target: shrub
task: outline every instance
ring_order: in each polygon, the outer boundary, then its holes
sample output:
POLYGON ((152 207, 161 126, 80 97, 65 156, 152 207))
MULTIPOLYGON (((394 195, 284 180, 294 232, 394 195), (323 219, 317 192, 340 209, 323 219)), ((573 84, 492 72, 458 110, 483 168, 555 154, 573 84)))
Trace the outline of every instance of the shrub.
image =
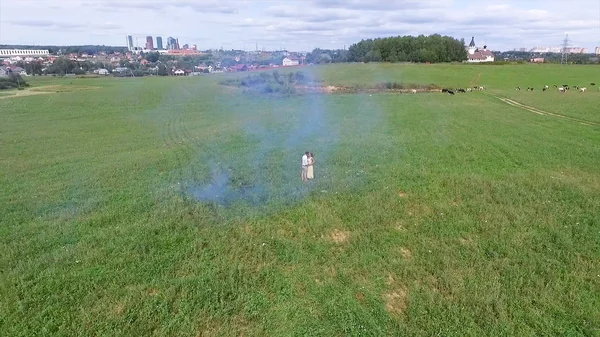
POLYGON ((12 73, 7 77, 0 78, 0 90, 8 89, 12 89, 20 87, 26 87, 30 85, 18 74, 12 74, 12 73))

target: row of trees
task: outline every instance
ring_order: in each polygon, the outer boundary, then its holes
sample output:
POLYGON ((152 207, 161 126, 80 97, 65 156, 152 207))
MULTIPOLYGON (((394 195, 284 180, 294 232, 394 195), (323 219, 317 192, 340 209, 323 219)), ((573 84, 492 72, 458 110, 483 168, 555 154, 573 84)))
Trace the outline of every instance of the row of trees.
MULTIPOLYGON (((503 52, 495 52, 496 61, 519 62, 528 62, 534 58, 544 58, 544 63, 561 63, 562 59, 562 55, 559 53, 536 53, 525 51, 507 51, 503 52)), ((569 54, 566 61, 570 64, 596 64, 600 63, 600 57, 592 54, 569 54)))
POLYGON ((348 61, 353 62, 416 62, 420 63, 427 62, 435 63, 442 62, 460 62, 467 59, 467 54, 464 39, 458 40, 449 36, 442 36, 438 34, 434 34, 429 36, 420 35, 416 37, 412 36, 403 36, 382 38, 362 40, 359 42, 350 46, 348 50, 348 61))

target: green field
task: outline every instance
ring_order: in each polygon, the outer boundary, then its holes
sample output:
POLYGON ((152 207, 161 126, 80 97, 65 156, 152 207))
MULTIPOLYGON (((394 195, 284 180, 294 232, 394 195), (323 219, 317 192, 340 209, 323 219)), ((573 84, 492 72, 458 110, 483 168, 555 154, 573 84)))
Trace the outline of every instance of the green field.
POLYGON ((446 65, 345 64, 302 69, 330 85, 371 85, 388 81, 449 87, 485 86, 487 90, 451 96, 443 93, 298 95, 293 97, 251 96, 218 84, 226 75, 179 78, 28 79, 34 89, 51 92, 10 98, 17 93, 0 93, 0 336, 570 336, 600 336, 600 90, 590 82, 600 83, 600 69, 596 66, 527 65, 486 66, 446 65), (315 180, 305 185, 300 179, 300 157, 305 150, 316 153, 315 180), (588 86, 587 93, 540 91, 544 84, 588 86), (498 98, 507 98, 545 112, 540 114, 506 103, 498 98), (534 92, 514 91, 516 86, 537 88, 534 92))

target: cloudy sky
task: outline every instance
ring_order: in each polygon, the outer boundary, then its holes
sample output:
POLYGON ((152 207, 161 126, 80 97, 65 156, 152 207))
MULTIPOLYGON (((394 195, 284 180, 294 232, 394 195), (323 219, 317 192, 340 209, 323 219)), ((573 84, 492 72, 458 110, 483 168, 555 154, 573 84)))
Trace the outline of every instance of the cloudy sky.
POLYGON ((468 42, 473 35, 478 45, 487 44, 492 50, 510 50, 514 48, 542 46, 559 46, 568 32, 572 46, 594 48, 600 45, 600 0, 467 0, 290 0, 286 1, 194 0, 0 0, 0 44, 33 44, 72 45, 90 44, 125 45, 125 35, 132 35, 142 46, 145 35, 178 37, 181 43, 196 44, 199 49, 217 48, 255 50, 257 43, 259 48, 272 49, 284 48, 295 51, 309 51, 316 47, 327 48, 342 48, 365 38, 438 33, 464 39, 468 42))

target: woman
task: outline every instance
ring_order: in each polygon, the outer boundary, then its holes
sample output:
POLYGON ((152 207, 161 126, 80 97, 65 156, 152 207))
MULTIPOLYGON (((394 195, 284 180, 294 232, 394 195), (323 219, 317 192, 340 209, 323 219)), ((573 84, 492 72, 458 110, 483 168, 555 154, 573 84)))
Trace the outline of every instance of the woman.
POLYGON ((312 152, 309 152, 308 159, 309 164, 307 174, 307 179, 311 180, 312 179, 314 178, 314 171, 313 166, 315 162, 314 156, 312 152))

